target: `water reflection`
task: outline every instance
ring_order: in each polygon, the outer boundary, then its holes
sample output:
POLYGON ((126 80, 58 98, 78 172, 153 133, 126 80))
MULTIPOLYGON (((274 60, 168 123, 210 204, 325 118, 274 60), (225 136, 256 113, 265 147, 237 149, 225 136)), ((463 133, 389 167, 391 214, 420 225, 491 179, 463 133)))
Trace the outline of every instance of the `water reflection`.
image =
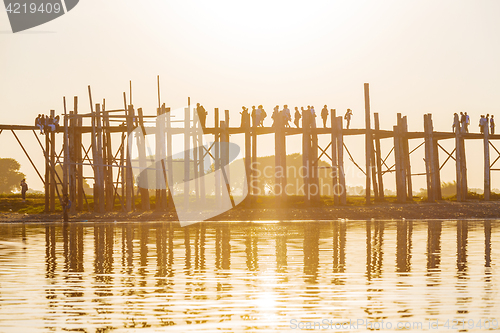
MULTIPOLYGON (((5 285, 30 284, 35 300, 37 292, 43 300, 23 305, 32 313, 40 312, 39 318, 43 323, 38 331, 59 330, 103 331, 124 328, 142 328, 177 325, 178 331, 187 331, 191 326, 216 330, 237 331, 241 326, 253 332, 273 326, 278 331, 285 331, 289 317, 314 318, 347 317, 372 321, 389 320, 415 320, 453 318, 494 318, 500 303, 495 293, 499 286, 498 267, 493 255, 500 230, 498 221, 458 221, 454 222, 382 221, 350 222, 332 221, 301 223, 256 224, 202 223, 181 228, 169 223, 79 224, 51 224, 44 226, 0 226, 1 241, 25 241, 29 251, 0 250, 0 279, 1 297, 5 298, 5 285), (30 264, 31 275, 18 270, 9 261, 30 264)), ((0 331, 11 319, 6 307, 0 307, 0 331)), ((20 311, 16 319, 31 320, 24 312, 20 311)))

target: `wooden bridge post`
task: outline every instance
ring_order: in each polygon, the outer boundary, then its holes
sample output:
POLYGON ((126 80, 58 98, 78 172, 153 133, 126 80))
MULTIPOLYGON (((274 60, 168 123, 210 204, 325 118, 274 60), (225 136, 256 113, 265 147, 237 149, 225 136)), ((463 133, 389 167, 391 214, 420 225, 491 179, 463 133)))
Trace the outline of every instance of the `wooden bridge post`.
POLYGON ((202 126, 201 125, 197 116, 196 118, 194 111, 193 110, 192 133, 192 141, 193 147, 192 151, 193 157, 193 174, 196 200, 198 201, 200 197, 200 188, 199 169, 198 150, 199 152, 198 145, 199 147, 198 141, 197 128, 202 126))
POLYGON ((309 110, 305 110, 302 116, 302 128, 303 132, 302 137, 302 149, 303 171, 304 174, 302 176, 304 184, 305 198, 305 203, 309 206, 311 201, 310 192, 310 185, 311 181, 310 176, 311 171, 310 168, 310 152, 311 148, 310 143, 310 118, 312 118, 311 114, 309 110))
MULTIPOLYGON (((384 200, 384 187, 383 183, 382 162, 381 150, 380 139, 380 132, 379 115, 378 113, 374 113, 375 139, 376 162, 378 186, 379 200, 384 200)), ((377 191, 377 189, 374 190, 377 191)))
POLYGON ((336 126, 337 140, 337 166, 339 182, 340 198, 340 205, 346 205, 346 199, 347 191, 345 181, 344 165, 343 154, 343 118, 340 116, 336 118, 337 120, 336 126))
POLYGON ((331 157, 332 161, 331 162, 332 168, 331 172, 332 178, 332 193, 334 201, 334 205, 339 205, 339 187, 338 183, 339 177, 339 173, 337 155, 337 132, 338 134, 337 125, 336 109, 331 109, 331 157))
POLYGON ((166 185, 166 180, 163 173, 162 167, 166 166, 163 160, 165 155, 165 120, 163 116, 163 109, 159 107, 157 110, 157 117, 155 123, 156 127, 155 136, 155 165, 154 163, 155 171, 155 211, 161 211, 165 208, 163 207, 164 203, 164 193, 162 187, 166 185))
POLYGON ((78 211, 83 211, 83 203, 85 194, 83 186, 84 182, 83 175, 83 171, 82 140, 82 133, 81 129, 83 125, 83 121, 82 117, 78 113, 78 97, 74 95, 74 101, 75 127, 73 131, 75 134, 75 141, 74 146, 75 152, 76 174, 76 207, 78 211))
POLYGON ((313 202, 318 203, 320 199, 319 173, 318 164, 319 166, 318 153, 318 130, 315 124, 316 122, 316 118, 312 117, 311 118, 312 125, 310 129, 310 134, 311 142, 309 154, 309 169, 310 167, 309 193, 313 202), (310 193, 314 190, 313 194, 310 193))
POLYGON ((200 185, 199 183, 200 188, 200 192, 201 204, 205 204, 206 198, 205 182, 205 178, 204 153, 203 130, 204 130, 202 126, 201 127, 201 122, 198 121, 198 125, 200 126, 201 130, 198 135, 198 148, 199 152, 198 155, 199 167, 200 185))
POLYGON ((462 172, 462 153, 461 140, 460 135, 461 137, 460 128, 461 130, 460 122, 458 114, 455 113, 454 118, 455 140, 455 151, 456 173, 456 198, 458 202, 464 201, 465 199, 463 195, 462 172))
POLYGON ((251 142, 252 138, 251 133, 251 126, 250 115, 248 115, 243 123, 244 127, 243 129, 245 137, 245 168, 247 180, 247 184, 248 198, 246 201, 246 206, 250 208, 251 202, 251 197, 253 194, 253 182, 252 163, 252 159, 251 142))
POLYGON ((429 132, 431 144, 431 171, 433 187, 434 195, 435 200, 441 200, 441 192, 440 171, 439 158, 438 143, 438 139, 434 135, 432 116, 432 114, 428 115, 429 128, 429 132))
POLYGON ((131 143, 131 134, 133 130, 133 124, 134 112, 133 105, 129 105, 127 112, 127 137, 126 160, 126 183, 125 187, 126 195, 126 211, 130 212, 135 209, 135 202, 133 202, 134 198, 133 191, 134 193, 134 184, 132 168, 132 158, 130 152, 131 147, 129 146, 131 143))
POLYGON ((101 115, 100 104, 96 104, 95 120, 96 122, 97 144, 96 155, 93 162, 94 166, 94 169, 98 171, 95 175, 94 188, 97 184, 98 201, 97 201, 99 213, 104 213, 105 209, 105 202, 104 179, 104 174, 103 151, 103 141, 101 115))
MULTIPOLYGON (((220 149, 219 142, 220 144, 219 117, 219 109, 215 107, 214 112, 214 145, 215 149, 214 153, 214 164, 215 170, 220 170, 220 149)), ((215 172, 215 203, 218 208, 221 204, 221 181, 219 172, 215 172)))
POLYGON ((435 192, 433 184, 432 165, 432 155, 433 157, 432 150, 433 150, 430 133, 431 127, 430 129, 429 115, 424 113, 424 125, 425 159, 426 174, 427 188, 427 195, 428 201, 435 201, 435 195, 434 197, 435 192))
POLYGON ((183 178, 184 186, 184 210, 188 209, 189 205, 189 196, 190 188, 189 184, 190 176, 190 136, 191 130, 190 111, 190 107, 184 108, 184 174, 183 178))
POLYGON ((173 155, 172 146, 172 141, 171 118, 171 108, 166 108, 164 104, 163 107, 165 109, 166 115, 166 138, 167 136, 166 145, 167 143, 166 150, 167 176, 167 184, 169 185, 167 189, 168 198, 167 199, 167 205, 170 209, 173 207, 173 195, 175 194, 173 190, 173 185, 168 182, 174 182, 173 177, 173 160, 172 153, 173 155))
POLYGON ((142 108, 138 108, 138 120, 140 128, 142 135, 138 137, 137 145, 138 151, 140 174, 140 182, 138 182, 138 185, 141 198, 141 207, 143 211, 150 210, 149 187, 149 183, 147 167, 148 165, 146 150, 146 131, 144 125, 144 121, 143 112, 142 108))
POLYGON ((409 140, 407 135, 408 131, 407 116, 402 117, 402 128, 403 136, 402 140, 403 144, 403 152, 405 168, 406 178, 406 184, 407 194, 406 196, 407 200, 413 201, 412 179, 411 176, 411 163, 409 149, 409 140))
POLYGON ((365 188, 366 204, 371 204, 371 172, 372 146, 371 124, 370 125, 371 117, 370 105, 369 92, 369 83, 364 83, 364 89, 365 111, 365 155, 366 171, 365 169, 366 177, 366 184, 365 188))
POLYGON ((489 125, 487 122, 483 129, 484 135, 483 141, 484 155, 484 200, 490 200, 491 193, 490 174, 490 165, 489 142, 489 125))
MULTIPOLYGON (((229 129, 229 118, 230 120, 229 114, 229 110, 225 110, 225 121, 224 134, 223 132, 224 138, 224 142, 227 142, 224 146, 225 152, 225 158, 223 162, 224 163, 223 165, 224 167, 228 166, 230 162, 230 149, 229 144, 230 140, 229 129)), ((226 167, 226 172, 229 184, 230 184, 230 171, 229 167, 226 167)))
POLYGON ((114 207, 114 193, 113 170, 113 159, 112 144, 110 130, 110 123, 109 112, 103 111, 103 117, 104 125, 103 132, 104 146, 105 162, 106 166, 104 167, 105 171, 106 210, 107 211, 112 211, 114 207))
MULTIPOLYGON (((50 211, 53 212, 55 211, 55 199, 56 195, 55 195, 57 183, 56 185, 55 165, 56 167, 55 158, 56 154, 55 145, 55 131, 51 131, 49 130, 50 134, 46 134, 46 136, 50 136, 50 150, 48 151, 50 160, 50 183, 49 181, 50 187, 50 211)), ((50 116, 55 117, 55 110, 50 110, 50 116)))
POLYGON ((258 172, 257 153, 257 124, 255 119, 252 119, 252 135, 251 140, 252 138, 251 149, 251 169, 250 174, 251 172, 250 185, 250 190, 252 197, 252 202, 255 202, 257 193, 258 195, 260 191, 258 185, 259 181, 257 176, 258 172), (259 189, 259 191, 256 190, 259 189))
POLYGON ((72 214, 76 212, 76 195, 77 191, 76 182, 76 163, 75 165, 76 157, 76 149, 75 145, 76 137, 76 119, 74 111, 69 111, 69 125, 68 136, 68 160, 69 168, 68 172, 69 176, 68 183, 69 200, 70 200, 72 204, 70 208, 70 213, 72 214))
POLYGON ((404 159, 403 138, 403 123, 401 113, 397 113, 397 126, 393 126, 394 134, 394 144, 395 166, 396 179, 397 201, 400 202, 406 202, 407 187, 406 186, 406 176, 404 159))

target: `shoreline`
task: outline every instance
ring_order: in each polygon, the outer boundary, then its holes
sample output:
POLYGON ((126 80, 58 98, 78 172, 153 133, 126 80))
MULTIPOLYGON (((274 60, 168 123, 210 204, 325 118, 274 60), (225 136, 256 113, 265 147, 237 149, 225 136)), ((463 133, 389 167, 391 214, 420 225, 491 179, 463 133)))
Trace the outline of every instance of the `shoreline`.
MULTIPOLYGON (((442 220, 451 219, 465 219, 469 218, 480 219, 500 218, 500 201, 484 201, 474 200, 463 202, 448 201, 444 200, 433 203, 422 202, 404 203, 380 202, 370 205, 323 206, 302 208, 293 207, 277 208, 268 206, 254 208, 238 207, 205 221, 209 222, 224 221, 244 222, 257 221, 291 221, 336 220, 340 219, 355 220, 394 220, 409 219, 413 220, 438 219, 442 220)), ((148 221, 155 222, 178 222, 175 212, 136 211, 131 213, 115 212, 101 214, 85 212, 69 216, 69 222, 85 222, 89 221, 118 222, 148 221)), ((0 223, 30 222, 34 223, 41 222, 62 222, 62 213, 54 213, 30 214, 11 212, 1 212, 0 217, 0 223)))

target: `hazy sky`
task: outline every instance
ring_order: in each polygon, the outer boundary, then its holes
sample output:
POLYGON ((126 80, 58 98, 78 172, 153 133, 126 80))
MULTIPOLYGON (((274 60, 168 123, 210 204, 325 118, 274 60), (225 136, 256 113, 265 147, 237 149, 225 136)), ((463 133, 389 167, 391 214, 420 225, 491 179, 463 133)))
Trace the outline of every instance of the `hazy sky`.
MULTIPOLYGON (((352 127, 364 127, 363 83, 370 83, 372 111, 380 113, 382 129, 392 129, 398 112, 408 116, 409 131, 423 131, 423 113, 433 113, 435 130, 450 131, 453 112, 468 111, 472 118, 471 131, 477 131, 478 115, 485 113, 496 114, 499 109, 497 97, 500 91, 500 19, 500 1, 262 1, 183 1, 82 0, 71 12, 55 20, 22 33, 12 34, 6 12, 0 9, 0 124, 33 124, 37 113, 62 112, 62 97, 80 96, 80 111, 88 111, 87 86, 91 84, 95 103, 106 97, 107 109, 123 107, 122 92, 128 90, 129 79, 133 81, 133 103, 149 114, 157 113, 156 74, 161 76, 162 101, 173 108, 185 106, 188 95, 195 102, 201 102, 209 112, 215 107, 231 110, 231 126, 238 125, 240 107, 262 104, 270 112, 275 104, 295 106, 315 105, 317 112, 325 104, 343 114, 347 108, 353 109, 352 127)), ((42 185, 10 133, 0 133, 1 157, 14 157, 20 161, 32 188, 42 189, 42 185)), ((482 188, 482 142, 467 144, 469 186, 482 188)), ((38 164, 43 165, 43 159, 31 132, 21 136, 38 164)), ((363 164, 363 137, 347 141, 358 163, 363 164)), ((450 164, 442 170, 442 181, 455 180, 454 165, 450 164)), ((422 155, 414 155, 415 172, 424 171, 422 155)), ((261 145, 260 155, 273 154, 273 139, 271 145, 261 145)), ((425 187, 425 177, 414 177, 414 188, 425 187)), ((290 152, 299 151, 299 140, 289 139, 290 152)), ((492 187, 500 187, 500 177, 493 172, 492 187)), ((363 178, 347 180, 350 185, 363 184, 363 178)), ((387 184, 393 183, 392 176, 385 176, 387 184)), ((442 143, 452 149, 452 141, 442 143)), ((385 152, 393 141, 386 141, 385 152)), ((346 168, 352 166, 346 159, 346 168)))

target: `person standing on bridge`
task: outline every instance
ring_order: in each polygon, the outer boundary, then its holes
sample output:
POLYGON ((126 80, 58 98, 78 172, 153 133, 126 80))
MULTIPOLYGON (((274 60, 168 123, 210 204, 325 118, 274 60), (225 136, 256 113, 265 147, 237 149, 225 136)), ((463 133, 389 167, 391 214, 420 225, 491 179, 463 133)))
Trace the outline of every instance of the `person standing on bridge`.
POLYGON ((462 112, 460 112, 460 127, 461 133, 465 133, 465 128, 466 118, 464 113, 462 112))
POLYGON ((351 119, 352 115, 352 111, 351 109, 347 109, 346 114, 345 112, 344 118, 346 121, 346 129, 349 129, 351 119))
POLYGON ((323 127, 326 128, 327 119, 329 114, 329 112, 327 108, 327 105, 324 105, 324 107, 321 112, 321 117, 323 121, 323 127))
POLYGON ((491 115, 490 122, 490 134, 493 134, 491 135, 495 134, 495 126, 494 117, 495 116, 491 115))
POLYGON ((26 197, 26 193, 28 190, 28 186, 25 179, 23 179, 20 184, 22 197, 22 202, 25 202, 26 197))
POLYGON ((255 106, 252 106, 251 119, 252 117, 252 125, 253 127, 257 127, 259 119, 258 119, 257 115, 257 111, 255 106))
POLYGON ((244 106, 242 106, 242 112, 240 112, 241 116, 241 127, 244 128, 245 128, 250 126, 250 115, 248 110, 249 109, 244 106))
POLYGON ((311 126, 312 128, 316 128, 316 118, 317 116, 313 105, 312 107, 311 105, 310 109, 311 115, 311 126))
POLYGON ((481 115, 480 118, 479 123, 480 133, 483 134, 484 132, 485 120, 486 122, 484 115, 481 115))
POLYGON ((39 128, 40 130, 40 134, 43 134, 42 116, 40 113, 37 118, 35 120, 35 126, 39 128))
POLYGON ((454 113, 454 117, 452 127, 452 132, 455 133, 460 132, 460 119, 458 114, 456 113, 454 113))
POLYGON ((464 123, 465 128, 465 132, 468 133, 469 133, 468 127, 470 123, 470 118, 468 114, 467 113, 467 112, 464 113, 465 117, 465 125, 464 123))
POLYGON ((290 127, 289 121, 290 122, 291 120, 291 114, 289 108, 288 110, 288 105, 284 105, 284 109, 282 110, 283 114, 284 127, 290 127))
POLYGON ((208 113, 200 103, 197 103, 196 112, 197 110, 198 118, 199 118, 202 129, 205 129, 206 123, 206 117, 208 113))
POLYGON ((299 112, 298 107, 295 107, 294 122, 295 125, 298 129, 299 127, 299 123, 301 116, 302 118, 300 111, 299 112))

